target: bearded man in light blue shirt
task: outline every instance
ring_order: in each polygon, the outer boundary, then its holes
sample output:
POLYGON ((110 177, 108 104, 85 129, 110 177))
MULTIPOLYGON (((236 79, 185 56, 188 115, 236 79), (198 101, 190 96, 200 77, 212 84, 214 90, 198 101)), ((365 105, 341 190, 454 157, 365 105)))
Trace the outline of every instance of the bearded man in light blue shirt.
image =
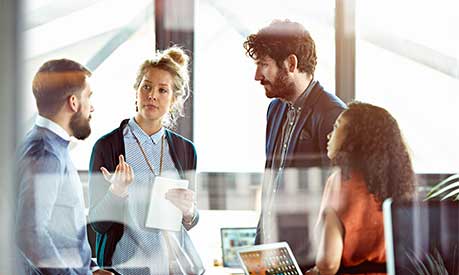
POLYGON ((18 152, 18 205, 16 215, 16 235, 17 243, 26 274, 76 274, 81 275, 100 274, 112 274, 112 273, 98 269, 91 260, 91 251, 87 237, 82 187, 77 171, 70 158, 68 148, 71 136, 81 140, 87 138, 91 131, 89 122, 94 109, 89 101, 92 92, 88 79, 91 75, 90 71, 80 64, 68 59, 50 60, 42 65, 33 80, 33 90, 39 114, 35 125, 27 135, 18 152))

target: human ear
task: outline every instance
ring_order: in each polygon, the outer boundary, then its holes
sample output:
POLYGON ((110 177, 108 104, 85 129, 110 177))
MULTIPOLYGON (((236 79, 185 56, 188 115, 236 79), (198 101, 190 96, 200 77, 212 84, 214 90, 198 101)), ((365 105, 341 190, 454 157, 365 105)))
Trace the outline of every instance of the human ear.
POLYGON ((78 112, 79 102, 79 101, 77 96, 73 94, 74 95, 69 96, 67 100, 67 103, 70 109, 74 112, 78 112))
POLYGON ((287 57, 286 62, 287 60, 287 67, 289 72, 293 73, 297 67, 298 65, 298 59, 296 55, 292 54, 291 54, 287 57))

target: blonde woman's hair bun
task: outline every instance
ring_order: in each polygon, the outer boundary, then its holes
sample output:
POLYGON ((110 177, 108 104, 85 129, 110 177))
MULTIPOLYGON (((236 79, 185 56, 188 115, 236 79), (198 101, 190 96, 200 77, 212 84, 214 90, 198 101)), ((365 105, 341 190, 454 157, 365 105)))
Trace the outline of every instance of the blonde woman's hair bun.
POLYGON ((184 50, 176 46, 172 46, 174 47, 169 48, 164 51, 164 54, 168 56, 175 62, 179 65, 183 67, 188 65, 189 56, 183 51, 184 50))

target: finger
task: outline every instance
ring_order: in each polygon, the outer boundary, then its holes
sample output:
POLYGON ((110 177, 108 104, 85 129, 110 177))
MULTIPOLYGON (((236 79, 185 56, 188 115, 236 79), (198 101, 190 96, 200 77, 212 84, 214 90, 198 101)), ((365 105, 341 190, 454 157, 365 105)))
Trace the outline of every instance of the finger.
POLYGON ((113 180, 114 180, 118 182, 119 182, 122 171, 120 170, 122 169, 120 164, 119 163, 116 167, 113 177, 112 181, 113 180))
POLYGON ((105 180, 109 181, 111 177, 111 175, 108 170, 104 167, 101 167, 100 169, 105 179, 105 180))
POLYGON ((125 167, 124 162, 120 162, 118 165, 119 167, 119 172, 121 176, 124 172, 125 174, 125 167))
POLYGON ((125 162, 124 159, 124 157, 121 153, 119 156, 119 163, 121 164, 125 162))
POLYGON ((184 200, 183 198, 174 196, 167 196, 166 199, 168 200, 178 207, 178 208, 183 209, 188 209, 193 205, 194 201, 190 200, 184 200))
POLYGON ((176 200, 169 199, 170 202, 182 212, 187 212, 190 207, 188 205, 176 200))
POLYGON ((190 190, 186 189, 176 189, 176 194, 180 199, 188 201, 189 200, 193 200, 194 196, 194 192, 190 190))
POLYGON ((176 200, 180 200, 180 193, 179 193, 175 190, 171 189, 167 191, 165 195, 167 196, 165 197, 171 199, 176 200))
POLYGON ((181 198, 173 196, 171 196, 165 197, 178 208, 185 212, 192 208, 194 203, 194 202, 190 200, 184 200, 181 198))
POLYGON ((128 165, 128 172, 127 172, 129 176, 129 182, 132 182, 134 179, 134 174, 132 169, 130 165, 128 165))
POLYGON ((187 194, 192 191, 189 190, 184 188, 171 188, 173 189, 169 189, 169 191, 167 191, 176 196, 184 196, 182 195, 187 194))
POLYGON ((186 199, 192 201, 194 200, 195 195, 193 191, 189 190, 187 190, 186 195, 186 199))
POLYGON ((122 165, 118 164, 115 169, 115 173, 120 173, 121 166, 122 165))
POLYGON ((123 182, 125 182, 126 184, 127 180, 127 165, 124 161, 123 163, 122 168, 122 174, 121 174, 123 182))

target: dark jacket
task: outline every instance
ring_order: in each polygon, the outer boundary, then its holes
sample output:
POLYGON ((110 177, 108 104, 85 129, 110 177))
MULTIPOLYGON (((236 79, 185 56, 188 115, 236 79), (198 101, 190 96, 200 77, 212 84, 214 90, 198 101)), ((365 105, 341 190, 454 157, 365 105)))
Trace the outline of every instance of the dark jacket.
MULTIPOLYGON (((329 161, 327 154, 327 135, 332 131, 335 121, 341 112, 345 110, 346 106, 339 98, 325 91, 321 85, 317 82, 305 99, 302 106, 302 110, 296 126, 293 131, 287 153, 284 168, 305 168, 315 166, 329 166, 329 161)), ((288 108, 288 104, 276 98, 270 103, 267 114, 266 145, 266 158, 265 169, 273 168, 272 165, 274 158, 279 158, 279 156, 274 156, 274 151, 279 138, 281 138, 283 125, 287 115, 288 108)), ((292 232, 281 232, 285 225, 278 225, 278 235, 281 241, 288 241, 292 247, 293 252, 299 261, 300 266, 304 272, 306 267, 301 261, 307 259, 307 254, 310 249, 309 245, 309 241, 306 235, 309 227, 307 219, 303 218, 297 219, 296 227, 301 228, 301 230, 297 230, 298 234, 292 234, 292 232)), ((262 210, 257 229, 256 244, 262 243, 262 237, 264 232, 262 222, 264 214, 262 210)), ((274 214, 278 206, 275 199, 271 210, 274 214)))
MULTIPOLYGON (((285 167, 308 167, 313 166, 328 165, 327 150, 327 135, 332 131, 334 122, 339 115, 347 106, 336 96, 325 91, 318 81, 306 98, 304 102, 298 123, 292 135, 287 155, 287 159, 285 167)), ((266 143, 266 168, 271 168, 276 141, 280 138, 282 131, 283 123, 286 118, 288 104, 278 99, 274 99, 269 106, 267 116, 266 143)))
MULTIPOLYGON (((125 152, 123 130, 126 126, 129 120, 127 119, 121 122, 120 127, 105 135, 98 140, 94 145, 90 161, 89 174, 90 203, 89 218, 92 227, 96 233, 96 242, 95 246, 97 261, 100 266, 110 267, 112 263, 111 260, 117 243, 122 237, 124 229, 124 225, 114 221, 122 221, 122 218, 109 219, 100 221, 100 216, 95 217, 95 208, 108 192, 110 184, 100 176, 93 176, 93 173, 100 174, 100 169, 103 165, 109 172, 114 172, 115 168, 119 161, 119 155, 123 155, 126 159, 125 152)), ((195 178, 186 171, 195 171, 197 158, 195 149, 192 142, 170 130, 166 129, 165 133, 172 159, 181 178, 190 180, 190 186, 195 178)), ((198 215, 192 224, 188 226, 184 224, 187 230, 193 227, 198 222, 198 215)), ((113 210, 122 216, 124 212, 124 208, 113 210)))

